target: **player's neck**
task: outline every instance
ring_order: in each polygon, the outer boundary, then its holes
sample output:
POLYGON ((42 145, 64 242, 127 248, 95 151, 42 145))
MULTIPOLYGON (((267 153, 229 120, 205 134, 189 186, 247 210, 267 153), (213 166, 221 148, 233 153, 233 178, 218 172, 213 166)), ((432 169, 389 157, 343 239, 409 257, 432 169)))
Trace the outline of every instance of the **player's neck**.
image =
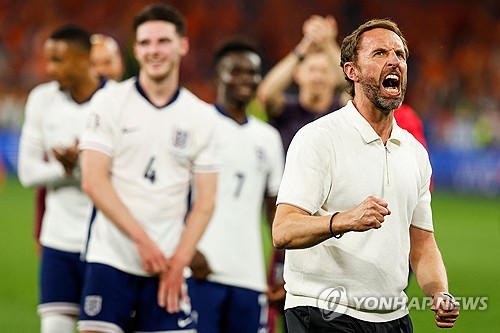
POLYGON ((99 88, 100 86, 100 82, 99 78, 94 75, 89 75, 82 78, 82 80, 77 83, 69 89, 69 93, 74 101, 78 103, 82 103, 88 101, 99 88))
POLYGON ((246 104, 232 103, 226 100, 218 100, 217 103, 228 116, 238 123, 241 124, 245 123, 247 121, 246 110, 246 104))
POLYGON ((179 82, 178 78, 174 80, 173 77, 168 77, 161 80, 154 80, 145 75, 139 74, 139 83, 151 102, 155 105, 160 106, 165 105, 169 101, 170 101, 177 90, 179 86, 179 82))

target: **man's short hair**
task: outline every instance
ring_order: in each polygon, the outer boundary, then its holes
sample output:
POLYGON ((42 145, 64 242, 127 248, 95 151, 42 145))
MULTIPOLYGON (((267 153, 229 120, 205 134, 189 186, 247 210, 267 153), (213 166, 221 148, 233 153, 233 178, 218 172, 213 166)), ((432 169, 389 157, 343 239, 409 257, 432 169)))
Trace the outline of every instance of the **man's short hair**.
POLYGON ((166 4, 162 4, 153 4, 146 7, 141 11, 139 13, 136 17, 133 24, 134 31, 137 31, 138 26, 146 22, 151 21, 163 21, 171 23, 176 27, 176 30, 179 36, 186 36, 186 25, 184 17, 178 12, 178 10, 171 6, 166 4))
POLYGON ((212 60, 214 67, 217 67, 219 63, 224 57, 230 53, 237 52, 251 52, 256 54, 260 57, 262 57, 257 47, 253 41, 246 37, 241 36, 237 36, 226 40, 219 45, 215 52, 212 60))
POLYGON ((81 47, 86 51, 90 52, 91 48, 91 36, 89 32, 83 28, 77 25, 73 24, 67 24, 57 29, 50 35, 49 39, 65 41, 69 43, 72 43, 81 47))
MULTIPOLYGON (((348 36, 344 38, 341 47, 341 58, 340 65, 343 69, 345 63, 350 62, 356 63, 359 50, 359 46, 363 33, 378 28, 389 30, 397 34, 402 40, 405 52, 405 58, 409 58, 409 52, 406 39, 401 31, 395 22, 389 19, 373 19, 366 22, 360 26, 348 36)), ((347 91, 350 95, 354 97, 354 82, 345 75, 348 84, 347 91)))

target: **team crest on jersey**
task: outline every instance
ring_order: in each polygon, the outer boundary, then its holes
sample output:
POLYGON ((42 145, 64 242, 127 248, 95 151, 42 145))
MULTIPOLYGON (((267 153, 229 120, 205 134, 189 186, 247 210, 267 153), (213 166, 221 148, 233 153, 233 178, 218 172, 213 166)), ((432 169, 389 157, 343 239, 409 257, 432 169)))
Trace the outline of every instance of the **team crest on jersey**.
POLYGON ((181 149, 185 148, 187 143, 188 137, 188 132, 184 130, 178 129, 176 132, 174 136, 174 140, 173 144, 175 148, 181 149))
POLYGON ((87 119, 86 127, 87 129, 95 131, 100 125, 100 116, 96 113, 91 113, 87 119))
POLYGON ((102 306, 102 296, 96 295, 85 296, 84 307, 85 314, 86 314, 91 317, 95 316, 101 312, 102 306))

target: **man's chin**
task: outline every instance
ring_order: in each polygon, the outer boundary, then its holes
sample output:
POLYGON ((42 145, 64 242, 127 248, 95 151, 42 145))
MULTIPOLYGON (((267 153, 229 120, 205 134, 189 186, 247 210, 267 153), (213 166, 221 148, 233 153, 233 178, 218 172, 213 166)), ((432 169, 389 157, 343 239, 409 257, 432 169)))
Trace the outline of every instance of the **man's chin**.
POLYGON ((381 110, 384 114, 388 114, 392 111, 397 109, 402 105, 403 99, 401 98, 393 99, 389 99, 385 98, 377 101, 377 108, 381 110))

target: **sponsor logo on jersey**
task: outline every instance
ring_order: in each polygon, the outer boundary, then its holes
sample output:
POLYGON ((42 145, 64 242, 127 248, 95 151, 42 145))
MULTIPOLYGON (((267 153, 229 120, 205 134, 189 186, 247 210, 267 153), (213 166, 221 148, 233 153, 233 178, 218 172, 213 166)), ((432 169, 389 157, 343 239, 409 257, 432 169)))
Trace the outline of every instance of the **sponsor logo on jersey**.
POLYGON ((102 296, 96 295, 85 296, 84 307, 84 311, 87 315, 91 317, 95 316, 100 313, 100 312, 102 308, 102 296))

